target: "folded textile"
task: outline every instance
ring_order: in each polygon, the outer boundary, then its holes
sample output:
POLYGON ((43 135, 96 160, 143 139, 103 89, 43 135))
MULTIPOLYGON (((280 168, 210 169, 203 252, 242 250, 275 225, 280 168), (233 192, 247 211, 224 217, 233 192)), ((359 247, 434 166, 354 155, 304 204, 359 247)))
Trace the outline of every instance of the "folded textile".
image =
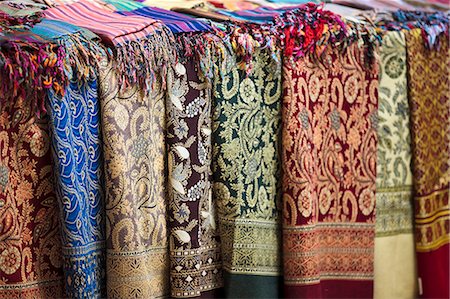
MULTIPOLYGON (((59 6, 51 8, 45 11, 46 18, 64 21, 78 26, 87 28, 101 37, 103 42, 108 44, 113 47, 116 55, 117 68, 119 71, 119 84, 121 91, 138 84, 144 88, 144 91, 149 92, 157 79, 155 72, 161 71, 164 72, 169 62, 174 60, 174 54, 171 47, 173 37, 169 31, 158 21, 143 17, 133 15, 127 16, 122 16, 114 12, 103 9, 87 1, 80 1, 73 4, 59 6)), ((162 75, 162 80, 166 77, 162 75)))
POLYGON ((120 11, 116 13, 126 16, 138 16, 150 18, 160 21, 171 30, 173 34, 184 32, 208 31, 212 30, 211 26, 204 22, 179 13, 155 7, 146 7, 128 11, 120 11))
POLYGON ((99 90, 101 110, 102 138, 102 150, 104 157, 104 178, 106 219, 106 265, 107 281, 106 285, 108 298, 136 298, 166 297, 169 293, 169 261, 167 219, 166 175, 165 168, 166 155, 165 144, 165 94, 161 80, 156 80, 155 86, 147 95, 138 84, 121 92, 118 83, 118 72, 114 66, 114 60, 100 62, 99 83, 99 90))
POLYGON ((193 58, 178 63, 168 71, 168 84, 166 100, 167 137, 166 141, 168 158, 168 213, 170 257, 171 296, 177 298, 183 298, 210 294, 214 290, 223 287, 220 239, 215 206, 212 195, 212 187, 211 164, 212 159, 211 138, 211 107, 212 85, 196 71, 198 62, 193 58))
POLYGON ((225 297, 230 298, 276 298, 281 296, 281 243, 280 169, 279 140, 281 105, 281 58, 274 60, 272 56, 281 53, 272 53, 270 49, 256 49, 252 58, 253 69, 249 72, 235 68, 215 80, 212 106, 213 178, 213 197, 217 207, 224 277, 225 297))
POLYGON ((413 227, 413 176, 411 166, 411 157, 412 159, 407 80, 406 51, 405 34, 401 32, 388 32, 383 38, 383 42, 380 51, 379 91, 378 96, 379 101, 377 131, 378 138, 377 155, 376 202, 376 231, 374 261, 374 298, 378 299, 389 298, 417 298, 417 282, 413 227))

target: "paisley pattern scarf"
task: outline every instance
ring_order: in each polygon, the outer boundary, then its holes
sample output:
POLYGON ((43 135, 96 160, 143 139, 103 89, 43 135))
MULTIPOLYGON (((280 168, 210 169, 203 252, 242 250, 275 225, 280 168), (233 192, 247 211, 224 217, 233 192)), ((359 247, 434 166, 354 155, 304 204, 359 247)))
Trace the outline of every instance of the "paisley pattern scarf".
POLYGON ((105 297, 104 287, 105 283, 105 229, 104 204, 102 182, 102 164, 99 107, 97 92, 97 78, 93 77, 84 82, 72 78, 63 98, 53 95, 49 96, 49 109, 52 146, 56 176, 56 189, 61 212, 61 219, 64 265, 66 280, 66 291, 72 298, 92 298, 105 297))
POLYGON ((376 226, 374 280, 374 298, 416 298, 416 283, 415 254, 413 230, 412 175, 411 162, 411 147, 408 98, 407 93, 406 45, 404 33, 400 32, 387 32, 383 39, 383 43, 380 52, 378 129, 377 169, 376 188, 376 226))
POLYGON ((343 52, 336 49, 327 54, 323 61, 316 61, 307 56, 293 64, 288 62, 283 66, 284 85, 282 148, 283 184, 283 249, 285 296, 292 298, 371 298, 373 294, 373 258, 375 230, 375 187, 376 165, 378 84, 378 67, 377 62, 366 70, 361 49, 354 43, 343 52))
POLYGON ((13 103, 5 105, 2 109, 0 116, 0 275, 0 298, 54 298, 65 297, 62 264, 58 207, 56 198, 53 188, 53 181, 48 124, 48 117, 37 118, 34 110, 28 102, 19 99, 13 103))
POLYGON ((449 73, 449 54, 447 37, 441 36, 440 48, 431 50, 425 46, 420 28, 406 32, 409 99, 410 103, 413 155, 415 221, 415 230, 419 283, 419 294, 424 298, 449 298, 449 267, 450 233, 449 229, 450 213, 449 199, 450 177, 450 162, 448 155, 450 148, 450 137, 449 130, 450 126, 449 73))
POLYGON ((62 250, 66 283, 66 293, 73 298, 87 298, 104 297, 105 277, 104 265, 105 255, 104 208, 102 182, 102 166, 99 107, 97 92, 97 78, 96 57, 105 52, 95 42, 99 39, 94 35, 85 33, 81 28, 62 22, 50 20, 45 20, 33 27, 32 32, 53 40, 68 49, 66 61, 70 82, 63 97, 50 91, 48 102, 50 122, 49 124, 52 141, 52 151, 54 159, 55 186, 60 209, 62 233, 62 250))
POLYGON ((199 296, 209 291, 223 286, 221 269, 220 248, 215 207, 212 196, 211 171, 211 101, 212 87, 208 80, 198 74, 199 70, 198 63, 191 59, 183 63, 178 63, 168 73, 168 86, 166 103, 167 115, 167 146, 169 175, 168 179, 169 217, 170 233, 169 237, 171 269, 171 296, 177 298, 199 296))
POLYGON ((280 64, 273 62, 270 51, 256 50, 253 57, 253 71, 247 76, 245 71, 234 69, 216 80, 213 99, 213 148, 214 200, 218 208, 218 219, 222 251, 223 267, 225 278, 225 295, 230 298, 243 297, 250 298, 279 297, 279 281, 281 271, 279 194, 280 188, 280 165, 278 147, 280 127, 281 70, 280 64))
POLYGON ((100 62, 99 81, 99 89, 104 160, 106 216, 106 246, 107 298, 154 298, 163 297, 169 294, 168 252, 167 241, 165 171, 165 140, 164 136, 165 120, 164 94, 160 81, 148 95, 137 85, 124 91, 119 91, 118 74, 113 61, 104 59, 100 62))

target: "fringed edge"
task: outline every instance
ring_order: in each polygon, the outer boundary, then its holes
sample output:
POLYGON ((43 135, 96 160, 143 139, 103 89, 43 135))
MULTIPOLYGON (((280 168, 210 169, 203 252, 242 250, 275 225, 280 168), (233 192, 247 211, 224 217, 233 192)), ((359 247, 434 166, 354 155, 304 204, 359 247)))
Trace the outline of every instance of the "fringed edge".
MULTIPOLYGON (((415 29, 420 29, 422 34, 421 34, 426 47, 429 49, 439 49, 441 40, 440 36, 445 36, 447 42, 449 35, 449 15, 441 12, 434 12, 430 13, 426 12, 406 11, 400 10, 392 13, 395 22, 402 23, 402 29, 410 30, 415 29)), ((396 29, 400 26, 391 23, 387 26, 396 29)))
POLYGON ((293 63, 301 57, 308 56, 318 60, 323 60, 325 54, 333 49, 337 49, 343 52, 350 45, 357 43, 358 47, 362 48, 363 54, 364 65, 370 68, 377 59, 377 49, 381 43, 381 32, 371 23, 361 20, 351 20, 351 18, 342 18, 338 15, 330 11, 323 9, 323 4, 318 5, 309 3, 302 7, 286 12, 276 19, 275 23, 281 33, 280 37, 281 45, 284 51, 284 56, 293 63))
POLYGON ((7 31, 8 30, 20 29, 33 27, 34 24, 38 23, 42 20, 43 16, 43 13, 39 11, 33 14, 19 17, 13 16, 10 15, 5 12, 0 10, 0 28, 7 31))
POLYGON ((257 51, 264 50, 269 51, 273 64, 280 65, 279 53, 280 49, 278 46, 277 37, 272 28, 263 25, 238 22, 228 22, 224 24, 225 29, 223 30, 214 26, 213 27, 215 35, 224 41, 224 43, 229 45, 233 51, 238 69, 243 70, 248 74, 252 72, 254 67, 253 62, 253 57, 257 51))
POLYGON ((399 10, 395 12, 385 13, 380 13, 376 14, 376 20, 374 24, 381 33, 383 35, 390 31, 399 31, 404 30, 408 31, 414 29, 420 29, 425 46, 429 49, 439 49, 442 40, 441 36, 445 36, 448 41, 449 35, 449 19, 448 15, 441 12, 429 12, 407 11, 399 10))
POLYGON ((354 22, 351 20, 345 19, 346 24, 348 32, 347 37, 340 47, 344 50, 348 46, 354 43, 358 44, 359 48, 362 48, 363 53, 364 65, 368 68, 372 67, 378 58, 378 48, 381 44, 382 40, 382 33, 372 24, 360 21, 354 22))
POLYGON ((65 66, 67 76, 71 78, 85 82, 91 78, 95 77, 98 74, 99 64, 103 56, 109 59, 112 57, 112 51, 99 42, 84 38, 82 34, 78 33, 74 34, 71 34, 58 39, 58 43, 67 49, 66 53, 65 66))
POLYGON ((327 48, 331 47, 335 47, 341 44, 347 38, 347 27, 343 20, 336 14, 330 11, 323 10, 323 4, 319 5, 308 3, 302 7, 289 11, 276 18, 275 23, 280 33, 280 37, 281 45, 284 51, 284 56, 291 57, 296 60, 306 55, 311 55, 317 57, 321 57, 327 48))
POLYGON ((199 63, 201 75, 207 79, 212 80, 217 75, 223 76, 230 71, 235 63, 234 57, 232 53, 231 45, 226 43, 216 35, 210 32, 192 32, 188 33, 182 33, 176 35, 177 56, 179 61, 183 62, 188 59, 193 59, 199 63))
POLYGON ((174 45, 175 39, 170 30, 163 26, 149 36, 144 38, 115 45, 115 51, 117 62, 117 70, 119 73, 119 82, 120 90, 123 91, 137 84, 143 88, 148 95, 154 87, 159 77, 162 81, 162 88, 166 89, 166 78, 168 65, 173 65, 176 61, 176 53, 174 45))
POLYGON ((36 111, 38 118, 42 113, 46 113, 45 104, 45 99, 47 91, 51 88, 57 94, 64 95, 65 87, 68 81, 64 69, 64 62, 66 55, 65 48, 60 45, 52 43, 44 44, 37 44, 18 42, 8 42, 1 45, 0 59, 1 93, 0 102, 0 110, 18 101, 30 101, 30 108, 36 111))
POLYGON ((306 55, 312 55, 320 58, 328 47, 344 44, 348 37, 347 27, 343 20, 336 14, 329 11, 323 10, 323 5, 318 5, 311 3, 299 7, 285 12, 279 16, 275 16, 274 21, 264 24, 259 24, 239 22, 229 22, 224 24, 226 30, 223 30, 213 26, 217 35, 230 43, 237 57, 238 68, 243 69, 249 74, 253 68, 253 56, 257 50, 266 50, 271 54, 272 62, 276 65, 280 64, 279 58, 281 50, 284 57, 293 62, 306 55))

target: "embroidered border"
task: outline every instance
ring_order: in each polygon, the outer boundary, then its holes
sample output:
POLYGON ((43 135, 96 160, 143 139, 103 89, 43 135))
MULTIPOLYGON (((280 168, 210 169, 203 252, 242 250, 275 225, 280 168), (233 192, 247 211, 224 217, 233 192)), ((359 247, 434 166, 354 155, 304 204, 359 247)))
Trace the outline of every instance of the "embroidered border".
POLYGON ((258 275, 264 275, 273 276, 282 274, 280 270, 281 259, 280 249, 277 245, 281 243, 280 236, 280 226, 274 221, 268 221, 244 219, 225 219, 220 219, 221 229, 222 251, 224 263, 223 268, 232 273, 258 275))
POLYGON ((373 277, 373 258, 375 231, 374 233, 373 224, 358 223, 352 224, 321 223, 316 225, 290 226, 284 227, 283 232, 283 240, 284 252, 289 252, 284 257, 284 264, 285 284, 290 285, 301 285, 316 284, 322 280, 333 279, 362 280, 371 280, 373 277))
POLYGON ((162 297, 166 296, 169 292, 168 280, 164 278, 168 276, 168 252, 166 247, 154 247, 148 250, 133 252, 125 252, 123 251, 117 252, 110 250, 107 251, 107 292, 108 298, 149 298, 162 297))
POLYGON ((377 211, 376 220, 376 237, 388 236, 405 233, 412 233, 413 227, 412 193, 412 186, 405 186, 403 187, 383 188, 377 190, 376 199, 376 207, 377 211))
POLYGON ((442 191, 437 191, 429 195, 421 197, 416 196, 416 216, 415 220, 416 238, 416 250, 420 252, 426 252, 430 250, 435 250, 450 241, 450 219, 449 190, 440 190, 442 191))

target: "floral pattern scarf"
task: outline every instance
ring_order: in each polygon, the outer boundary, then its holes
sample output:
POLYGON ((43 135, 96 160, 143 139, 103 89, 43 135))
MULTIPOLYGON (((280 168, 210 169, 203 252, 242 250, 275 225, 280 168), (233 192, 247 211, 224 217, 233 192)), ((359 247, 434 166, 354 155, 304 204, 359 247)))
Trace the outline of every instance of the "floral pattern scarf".
POLYGON ((61 245, 61 240, 57 199, 53 189, 54 183, 53 179, 48 122, 48 117, 44 115, 39 119, 30 103, 21 98, 13 103, 9 102, 2 108, 0 116, 0 275, 0 298, 45 298, 65 297, 62 266, 61 245))
POLYGON ((104 206, 102 182, 102 159, 101 150, 99 106, 97 89, 97 56, 105 54, 104 50, 97 44, 98 38, 93 33, 88 34, 80 28, 63 22, 47 20, 33 26, 32 32, 61 44, 67 49, 66 67, 70 82, 63 97, 53 92, 49 93, 47 103, 50 121, 49 125, 52 142, 51 146, 54 160, 55 188, 60 209, 62 244, 66 289, 67 294, 73 298, 92 298, 105 296, 105 271, 103 271, 105 258, 105 239, 104 206))
POLYGON ((257 49, 253 56, 253 69, 248 76, 244 70, 233 69, 215 82, 212 119, 213 123, 213 175, 214 179, 213 194, 218 210, 218 222, 222 247, 222 256, 225 279, 225 295, 230 298, 241 297, 255 298, 279 296, 279 276, 281 272, 280 204, 280 163, 278 150, 280 127, 281 70, 280 64, 272 60, 270 51, 257 49))
POLYGON ((165 181, 165 115, 164 94, 160 78, 154 89, 148 94, 138 85, 119 92, 118 74, 113 61, 104 59, 100 62, 99 81, 99 92, 101 111, 101 122, 103 142, 106 222, 106 248, 107 298, 146 298, 167 296, 169 292, 169 273, 166 213, 167 207, 165 181))
POLYGON ((171 269, 171 295, 177 298, 199 296, 207 292, 223 286, 221 266, 220 247, 215 207, 212 196, 211 149, 211 102, 212 88, 211 83, 199 74, 198 63, 192 59, 188 59, 183 63, 179 62, 168 73, 168 87, 166 100, 167 118, 167 146, 169 175, 168 181, 169 216, 170 234, 169 238, 171 269))
POLYGON ((376 228, 374 274, 374 298, 416 298, 417 285, 413 227, 413 204, 412 200, 413 180, 411 165, 411 147, 406 61, 406 44, 404 32, 387 32, 383 39, 383 43, 380 49, 378 132, 376 195, 376 228))
POLYGON ((449 199, 450 177, 450 162, 448 155, 450 148, 450 137, 449 130, 450 126, 449 73, 449 54, 447 36, 440 36, 440 48, 434 49, 428 49, 425 44, 420 29, 414 29, 406 32, 408 78, 408 84, 411 118, 413 158, 415 221, 415 230, 419 283, 419 295, 424 298, 444 298, 449 297, 449 267, 450 233, 449 229, 450 213, 449 199))
POLYGON ((371 298, 373 294, 373 263, 375 228, 375 191, 377 136, 378 66, 376 62, 367 69, 362 49, 355 43, 341 51, 334 49, 321 61, 316 61, 308 57, 298 60, 295 64, 285 63, 283 72, 284 82, 282 149, 283 183, 283 252, 285 297, 344 298, 371 298))

